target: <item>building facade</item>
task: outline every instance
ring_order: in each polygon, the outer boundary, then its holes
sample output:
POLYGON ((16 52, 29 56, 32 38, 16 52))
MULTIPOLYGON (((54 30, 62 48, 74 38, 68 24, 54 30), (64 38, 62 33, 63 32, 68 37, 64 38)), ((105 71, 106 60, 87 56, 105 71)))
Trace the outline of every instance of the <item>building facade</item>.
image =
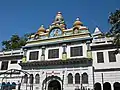
POLYGON ((113 52, 116 50, 116 47, 112 44, 113 38, 106 38, 103 34, 99 29, 100 28, 96 28, 93 34, 91 35, 87 27, 83 25, 83 24, 78 17, 71 28, 67 28, 67 26, 61 13, 62 12, 58 12, 53 22, 46 30, 42 24, 41 26, 35 34, 30 36, 28 41, 26 45, 21 48, 23 49, 3 52, 0 52, 0 57, 1 73, 0 71, 1 89, 4 90, 13 90, 11 89, 20 90, 94 90, 119 90, 120 88, 120 77, 120 73, 119 68, 120 70, 120 65, 119 61, 120 55, 113 52))
POLYGON ((97 90, 119 90, 120 88, 120 60, 119 62, 120 58, 120 53, 116 54, 116 49, 117 47, 112 43, 113 41, 113 37, 108 37, 110 38, 105 37, 101 31, 100 31, 98 27, 97 27, 94 32, 93 35, 93 39, 91 44, 92 56, 93 60, 94 72, 95 83, 93 84, 95 84, 95 88, 97 88, 97 90))

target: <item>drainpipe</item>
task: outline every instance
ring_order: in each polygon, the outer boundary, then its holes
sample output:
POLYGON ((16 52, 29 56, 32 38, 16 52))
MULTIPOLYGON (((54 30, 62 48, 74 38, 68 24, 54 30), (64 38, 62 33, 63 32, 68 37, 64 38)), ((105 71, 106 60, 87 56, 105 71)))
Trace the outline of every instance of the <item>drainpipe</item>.
POLYGON ((94 66, 92 66, 92 71, 93 73, 92 77, 93 75, 93 90, 94 90, 95 79, 94 76, 94 66))
POLYGON ((62 73, 63 75, 62 79, 63 77, 62 82, 62 90, 65 88, 63 88, 64 80, 64 72, 66 71, 63 71, 62 73))

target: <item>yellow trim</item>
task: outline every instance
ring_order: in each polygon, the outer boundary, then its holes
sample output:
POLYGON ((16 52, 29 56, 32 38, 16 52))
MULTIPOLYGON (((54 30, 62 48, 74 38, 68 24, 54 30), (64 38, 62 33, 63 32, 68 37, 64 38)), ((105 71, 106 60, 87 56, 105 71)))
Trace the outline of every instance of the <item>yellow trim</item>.
POLYGON ((55 42, 59 41, 68 40, 80 38, 90 37, 88 32, 87 34, 85 33, 80 34, 82 33, 77 33, 79 34, 68 35, 60 37, 56 37, 44 39, 39 39, 31 41, 28 41, 26 45, 27 47, 27 44, 34 44, 37 43, 35 44, 42 43, 55 42))

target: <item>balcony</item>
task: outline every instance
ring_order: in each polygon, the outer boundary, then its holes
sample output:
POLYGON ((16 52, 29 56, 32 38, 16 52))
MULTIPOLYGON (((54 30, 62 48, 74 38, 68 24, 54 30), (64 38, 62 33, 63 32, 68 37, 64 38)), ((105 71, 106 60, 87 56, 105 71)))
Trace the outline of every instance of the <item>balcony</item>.
POLYGON ((23 50, 21 49, 17 50, 4 51, 0 52, 0 60, 10 60, 15 58, 16 59, 21 59, 23 55, 23 50))

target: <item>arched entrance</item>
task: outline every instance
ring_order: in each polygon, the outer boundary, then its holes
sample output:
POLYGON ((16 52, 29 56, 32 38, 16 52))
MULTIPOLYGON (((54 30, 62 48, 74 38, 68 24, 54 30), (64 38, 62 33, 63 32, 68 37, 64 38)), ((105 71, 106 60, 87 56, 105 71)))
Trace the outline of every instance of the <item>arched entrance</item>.
POLYGON ((114 86, 114 90, 120 90, 120 83, 119 82, 115 82, 113 86, 114 86))
POLYGON ((55 80, 51 81, 50 82, 48 85, 48 90, 61 90, 61 86, 59 81, 55 80))
POLYGON ((111 90, 111 84, 109 82, 105 82, 103 85, 103 90, 111 90))
POLYGON ((94 90, 101 90, 101 84, 100 83, 96 83, 94 86, 94 90))

